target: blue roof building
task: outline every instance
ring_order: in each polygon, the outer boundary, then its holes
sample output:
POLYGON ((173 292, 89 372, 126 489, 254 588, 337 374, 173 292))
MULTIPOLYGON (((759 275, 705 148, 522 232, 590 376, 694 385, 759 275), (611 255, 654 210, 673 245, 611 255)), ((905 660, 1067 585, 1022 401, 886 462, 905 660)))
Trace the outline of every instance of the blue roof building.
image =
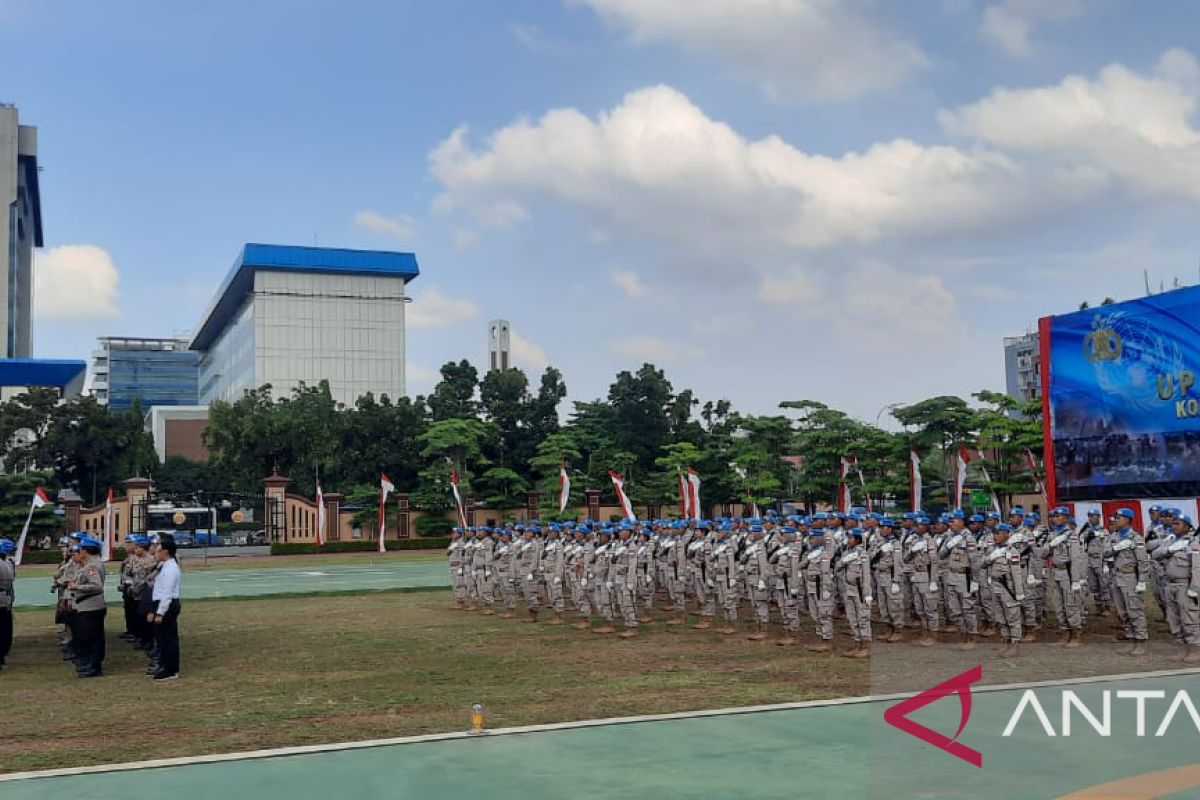
POLYGON ((350 405, 367 392, 394 398, 404 395, 406 284, 420 274, 416 258, 410 253, 254 244, 245 244, 189 342, 191 349, 199 352, 199 402, 206 405, 218 400, 236 401, 248 390, 270 383, 278 397, 301 384, 312 385, 327 379, 335 400, 350 405))
POLYGON ((86 370, 86 362, 78 360, 41 359, 23 358, 0 358, 0 401, 7 400, 32 388, 53 388, 59 390, 62 399, 70 399, 80 394, 83 387, 86 370))

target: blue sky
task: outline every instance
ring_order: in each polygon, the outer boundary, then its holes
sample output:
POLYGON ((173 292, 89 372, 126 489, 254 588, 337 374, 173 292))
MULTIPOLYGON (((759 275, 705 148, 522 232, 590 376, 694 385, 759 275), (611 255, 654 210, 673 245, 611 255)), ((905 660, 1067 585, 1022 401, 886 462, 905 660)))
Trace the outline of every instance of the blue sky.
POLYGON ((1003 385, 1001 337, 1025 331, 1041 315, 1073 310, 1081 300, 1137 296, 1147 268, 1154 283, 1200 278, 1195 219, 1200 196, 1198 8, 1191 3, 1061 2, 937 0, 908 4, 819 0, 579 0, 524 2, 112 2, 0 0, 0 100, 18 104, 23 122, 39 126, 46 250, 41 256, 35 348, 42 357, 86 357, 99 335, 159 335, 190 331, 245 241, 414 250, 420 262, 408 342, 410 390, 428 392, 440 363, 464 357, 483 364, 487 319, 508 318, 519 337, 518 363, 536 371, 550 362, 564 371, 573 400, 602 396, 616 371, 652 361, 704 400, 726 397, 746 411, 771 412, 782 399, 817 398, 872 421, 886 404, 1003 385))

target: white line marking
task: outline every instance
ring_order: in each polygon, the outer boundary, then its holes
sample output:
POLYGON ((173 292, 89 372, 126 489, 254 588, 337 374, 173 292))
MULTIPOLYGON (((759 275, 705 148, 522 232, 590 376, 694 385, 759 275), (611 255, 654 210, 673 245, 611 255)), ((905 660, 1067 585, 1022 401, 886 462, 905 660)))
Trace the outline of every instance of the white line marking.
MULTIPOLYGON (((299 746, 233 753, 151 760, 118 764, 15 773, 0 775, 0 782, 6 782, 113 772, 120 772, 315 754, 442 741, 472 739, 483 737, 533 733, 630 724, 761 713, 890 701, 911 697, 916 692, 907 692, 812 701, 663 714, 599 719, 485 730, 481 733, 457 732, 306 746, 299 746)), ((1200 668, 1183 669, 981 686, 972 692, 995 692, 1069 685, 1200 675, 1200 668)))

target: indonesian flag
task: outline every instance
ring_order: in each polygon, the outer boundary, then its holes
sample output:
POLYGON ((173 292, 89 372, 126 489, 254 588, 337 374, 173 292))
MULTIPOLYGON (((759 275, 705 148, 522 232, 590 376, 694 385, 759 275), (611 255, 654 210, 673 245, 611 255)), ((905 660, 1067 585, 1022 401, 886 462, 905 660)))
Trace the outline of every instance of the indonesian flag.
POLYGON ((852 457, 851 462, 857 472, 865 501, 866 511, 871 512, 872 508, 871 498, 866 490, 864 474, 861 467, 858 463, 856 457, 852 457))
POLYGON ((113 512, 113 505, 114 497, 112 488, 109 487, 106 498, 105 506, 104 535, 102 543, 102 548, 101 557, 103 561, 107 562, 112 560, 114 549, 113 512))
POLYGON ((460 526, 465 530, 467 526, 464 509, 459 488, 459 477, 456 470, 452 468, 450 480, 452 491, 455 501, 459 519, 460 526))
POLYGON ((18 539, 14 559, 14 563, 17 567, 21 564, 22 558, 25 548, 29 528, 33 513, 36 509, 48 505, 50 501, 43 488, 39 486, 36 488, 26 520, 18 539))
POLYGON ((381 473, 381 493, 378 518, 378 553, 386 553, 385 537, 386 529, 386 519, 385 512, 387 500, 390 494, 394 492, 395 488, 389 477, 385 473, 381 473))
POLYGON ((616 471, 610 471, 610 476, 619 502, 624 512, 626 519, 632 522, 637 522, 631 503, 624 490, 624 480, 616 471))
POLYGON ((1037 476, 1038 462, 1036 458, 1030 449, 1026 448, 1024 451, 1024 458, 1026 465, 1032 474, 1035 488, 1039 494, 1046 495, 1046 488, 1044 482, 1037 476))
POLYGON ((956 461, 955 504, 955 508, 962 508, 963 497, 963 493, 967 477, 967 466, 972 459, 972 453, 964 446, 960 446, 957 456, 956 461))
POLYGON ((910 481, 911 511, 915 513, 920 512, 921 508, 923 486, 920 468, 920 456, 918 452, 915 448, 910 448, 910 481))
POLYGON ((687 519, 691 518, 688 482, 680 470, 677 475, 678 481, 678 487, 681 505, 681 514, 682 518, 687 519))
POLYGON ((316 487, 316 494, 317 514, 316 533, 315 540, 318 547, 324 544, 326 510, 322 488, 318 480, 316 487))
MULTIPOLYGON (((979 474, 983 475, 983 479, 990 490, 991 487, 991 475, 988 474, 988 469, 983 464, 979 464, 979 474)), ((991 510, 1000 513, 1000 498, 996 497, 996 491, 991 491, 991 510)), ((975 450, 971 453, 980 461, 988 461, 988 457, 985 456, 982 450, 975 450)))
POLYGON ((698 474, 693 467, 689 466, 687 479, 689 486, 689 493, 692 519, 697 520, 701 520, 701 513, 700 492, 701 480, 698 474))
POLYGON ((843 455, 840 461, 838 492, 838 503, 839 511, 848 512, 852 506, 852 495, 848 480, 852 461, 843 455))
POLYGON ((564 464, 560 464, 559 482, 560 484, 559 507, 559 514, 563 513, 569 501, 571 485, 569 476, 564 464))

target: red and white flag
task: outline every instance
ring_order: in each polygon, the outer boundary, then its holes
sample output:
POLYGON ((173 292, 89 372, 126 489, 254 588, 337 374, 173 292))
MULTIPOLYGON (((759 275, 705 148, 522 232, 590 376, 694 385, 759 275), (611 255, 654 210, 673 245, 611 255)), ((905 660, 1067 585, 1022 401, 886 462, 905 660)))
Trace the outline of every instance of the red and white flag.
POLYGON ((378 553, 386 553, 385 537, 386 529, 386 517, 385 513, 388 496, 395 491, 395 487, 386 473, 381 473, 381 479, 380 483, 381 491, 378 519, 378 553))
POLYGON ((564 464, 560 464, 559 484, 560 482, 559 507, 559 515, 563 513, 569 501, 571 485, 570 478, 564 464))
POLYGON ((322 488, 318 480, 316 487, 316 494, 317 516, 315 540, 317 547, 323 546, 324 542, 326 523, 326 512, 324 498, 322 488))
POLYGON ((616 471, 610 471, 610 475, 618 500, 627 520, 633 522, 637 522, 631 503, 624 490, 624 480, 616 471))
POLYGON ((921 508, 923 487, 920 466, 920 456, 915 448, 910 448, 910 483, 911 511, 915 513, 920 512, 921 508))
POLYGON ((687 478, 689 489, 689 502, 692 520, 701 520, 701 514, 700 491, 701 480, 693 467, 689 466, 687 478))
POLYGON ((687 480, 680 470, 677 475, 678 481, 678 487, 681 505, 681 517, 686 520, 691 518, 689 497, 690 495, 687 480))
POLYGON ((972 453, 964 446, 960 446, 956 460, 955 503, 955 508, 962 508, 963 500, 963 494, 967 476, 967 466, 972 459, 972 453))
POLYGON ((457 510, 458 508, 458 524, 463 530, 467 530, 467 511, 462 508, 462 495, 458 490, 458 469, 450 468, 450 491, 454 493, 454 503, 457 510))
POLYGON ((14 557, 14 563, 17 567, 21 564, 22 558, 24 552, 30 524, 34 510, 42 507, 48 505, 50 501, 44 489, 40 486, 36 488, 27 517, 17 542, 16 551, 14 557))
POLYGON ((1036 475, 1039 468, 1038 461, 1030 449, 1026 448, 1024 451, 1024 459, 1026 464, 1032 475, 1036 491, 1042 495, 1046 495, 1046 488, 1044 482, 1036 475))
POLYGON ((467 526, 464 508, 459 488, 459 476, 456 470, 452 468, 451 472, 450 481, 453 495, 455 500, 460 526, 465 530, 467 526))
POLYGON ((838 492, 838 510, 844 513, 849 511, 852 506, 852 495, 848 480, 852 461, 843 455, 840 462, 838 492))
POLYGON ((857 457, 852 457, 851 462, 858 475, 863 494, 865 505, 867 512, 872 512, 872 504, 870 496, 866 489, 864 474, 861 467, 857 461, 857 457))
POLYGON ((105 507, 104 533, 101 556, 102 560, 106 562, 111 561, 115 550, 113 524, 114 496, 112 488, 109 487, 106 498, 105 507))

